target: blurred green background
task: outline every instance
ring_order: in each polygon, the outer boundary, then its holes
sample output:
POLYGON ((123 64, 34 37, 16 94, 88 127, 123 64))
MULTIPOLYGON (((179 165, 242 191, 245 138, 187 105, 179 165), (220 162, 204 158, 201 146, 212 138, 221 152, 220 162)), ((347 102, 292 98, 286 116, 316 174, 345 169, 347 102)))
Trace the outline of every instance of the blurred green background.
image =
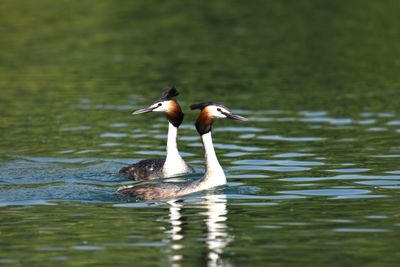
MULTIPOLYGON (((400 33, 399 1, 271 1, 119 1, 17 1, 5 0, 0 2, 0 115, 0 144, 3 155, 24 150, 40 151, 44 145, 66 142, 65 137, 58 129, 78 121, 83 124, 97 123, 98 127, 122 116, 128 116, 128 111, 77 110, 70 107, 84 102, 93 105, 129 105, 133 109, 158 97, 163 87, 174 85, 181 91, 181 97, 186 109, 190 103, 209 100, 222 102, 229 107, 255 110, 262 109, 324 110, 338 114, 352 114, 362 111, 398 111, 400 107, 399 99, 400 33)), ((93 132, 88 131, 87 140, 78 139, 79 145, 92 142, 93 132)))
MULTIPOLYGON (((1 0, 0 5, 0 157, 2 194, 17 195, 8 201, 33 198, 46 201, 58 193, 78 202, 61 202, 54 206, 1 207, 0 245, 1 253, 0 264, 7 263, 7 257, 17 259, 14 263, 53 267, 55 261, 76 266, 119 263, 157 265, 168 261, 158 258, 169 232, 167 207, 133 208, 125 210, 106 204, 87 205, 79 203, 84 197, 110 200, 117 185, 113 173, 126 160, 155 156, 164 149, 165 137, 153 136, 165 132, 165 120, 162 116, 132 117, 131 112, 148 104, 159 97, 163 86, 176 86, 181 93, 179 100, 187 115, 179 135, 189 137, 179 144, 191 163, 202 165, 202 154, 198 146, 190 146, 198 140, 192 124, 197 113, 188 110, 189 104, 202 101, 216 101, 254 119, 243 125, 220 121, 217 126, 247 127, 249 137, 240 138, 238 132, 225 130, 214 135, 223 166, 231 171, 228 180, 260 188, 259 194, 272 195, 273 202, 270 208, 258 203, 246 205, 239 192, 229 200, 226 231, 235 238, 221 254, 232 265, 286 266, 290 265, 375 266, 398 263, 398 183, 392 174, 392 188, 379 187, 367 181, 385 173, 398 174, 400 93, 400 0, 373 1, 353 0, 341 1, 299 0, 263 1, 135 1, 1 0), (289 176, 312 177, 329 176, 325 169, 346 168, 353 165, 376 176, 357 176, 364 185, 337 178, 310 182, 305 188, 329 190, 327 196, 298 198, 279 199, 279 192, 298 189, 298 185, 281 179, 289 176), (271 172, 256 166, 252 169, 236 159, 264 160, 290 152, 304 153, 319 165, 304 173, 271 172), (369 199, 332 200, 339 187, 363 189, 372 195, 369 199), (316 142, 290 142, 279 140, 280 136, 292 138, 315 137, 316 142), (68 249, 83 241, 103 247, 68 249), (111 166, 109 161, 90 165, 91 157, 120 161, 111 166), (66 258, 49 259, 58 255, 58 246, 65 247, 66 258), (344 221, 357 230, 343 229, 335 230, 344 221), (84 158, 82 162, 65 166, 74 157, 84 158), (122 134, 115 145, 112 135, 115 131, 122 134), (96 189, 88 193, 87 183, 96 189), (109 244, 123 240, 128 244, 109 244), (19 162, 20 157, 34 157, 19 162), (54 168, 53 162, 65 164, 54 168), (323 122, 312 122, 315 116, 323 122), (265 132, 270 135, 256 139, 265 132), (366 231, 357 232, 359 225, 366 231)), ((204 210, 209 206, 187 207, 184 218, 191 217, 183 241, 185 263, 205 264, 204 210)))

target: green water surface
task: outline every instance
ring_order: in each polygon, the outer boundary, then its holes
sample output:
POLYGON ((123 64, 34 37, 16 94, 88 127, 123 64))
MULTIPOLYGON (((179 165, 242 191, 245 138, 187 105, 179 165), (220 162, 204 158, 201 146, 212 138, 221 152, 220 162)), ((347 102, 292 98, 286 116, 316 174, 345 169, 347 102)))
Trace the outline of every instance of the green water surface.
POLYGON ((0 265, 11 266, 398 266, 400 259, 400 15, 400 1, 310 1, 67 1, 19 1, 3 0, 0 6, 0 265), (155 113, 134 117, 130 113, 153 102, 165 86, 176 86, 180 93, 178 98, 186 114, 180 132, 179 147, 183 156, 199 173, 190 179, 202 177, 204 163, 200 140, 193 126, 198 111, 189 111, 189 104, 204 101, 218 101, 249 119, 248 123, 224 120, 215 122, 213 137, 217 153, 228 178, 228 186, 171 201, 139 202, 119 198, 114 194, 116 189, 131 182, 116 174, 120 168, 141 158, 164 157, 167 126, 164 116, 155 113))

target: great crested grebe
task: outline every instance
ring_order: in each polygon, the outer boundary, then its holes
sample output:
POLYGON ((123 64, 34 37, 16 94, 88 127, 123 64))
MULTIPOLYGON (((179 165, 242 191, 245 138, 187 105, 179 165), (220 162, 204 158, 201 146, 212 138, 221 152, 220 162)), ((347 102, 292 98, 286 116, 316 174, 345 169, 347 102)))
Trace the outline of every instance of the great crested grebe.
POLYGON ((178 128, 182 123, 184 116, 180 106, 175 97, 180 93, 174 88, 165 88, 161 97, 148 107, 133 112, 134 115, 147 113, 150 112, 165 112, 169 123, 167 143, 167 154, 165 159, 146 159, 122 168, 119 173, 129 178, 136 180, 148 180, 160 178, 164 178, 176 176, 182 174, 193 173, 194 169, 186 163, 180 155, 178 150, 176 141, 178 128))
POLYGON ((211 131, 214 118, 227 118, 242 121, 246 121, 246 118, 234 114, 222 105, 211 102, 205 102, 191 105, 191 109, 199 109, 201 110, 195 125, 197 130, 200 135, 203 145, 205 155, 206 171, 203 178, 194 181, 174 182, 165 182, 148 184, 124 186, 119 188, 117 192, 133 197, 145 200, 171 198, 180 196, 207 189, 226 184, 226 177, 222 168, 216 156, 212 140, 211 131))

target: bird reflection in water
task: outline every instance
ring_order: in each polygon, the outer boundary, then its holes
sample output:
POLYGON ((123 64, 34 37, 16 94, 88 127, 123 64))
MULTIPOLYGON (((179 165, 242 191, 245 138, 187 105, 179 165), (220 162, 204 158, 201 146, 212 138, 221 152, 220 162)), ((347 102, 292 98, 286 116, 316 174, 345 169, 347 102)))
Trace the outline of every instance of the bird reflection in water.
MULTIPOLYGON (((228 265, 221 257, 225 247, 233 240, 233 236, 228 234, 226 222, 227 220, 227 200, 225 194, 211 195, 202 196, 202 201, 198 202, 201 209, 206 208, 206 211, 201 213, 205 218, 206 233, 205 240, 206 256, 204 260, 207 265, 212 267, 215 266, 228 265)), ((187 224, 184 220, 188 219, 182 215, 185 202, 180 202, 176 200, 172 200, 168 202, 170 204, 169 211, 169 222, 171 226, 167 232, 170 245, 169 258, 172 266, 177 267, 183 265, 184 258, 182 249, 184 248, 183 242, 185 238, 184 229, 187 224)), ((195 208, 191 204, 188 208, 195 208)))

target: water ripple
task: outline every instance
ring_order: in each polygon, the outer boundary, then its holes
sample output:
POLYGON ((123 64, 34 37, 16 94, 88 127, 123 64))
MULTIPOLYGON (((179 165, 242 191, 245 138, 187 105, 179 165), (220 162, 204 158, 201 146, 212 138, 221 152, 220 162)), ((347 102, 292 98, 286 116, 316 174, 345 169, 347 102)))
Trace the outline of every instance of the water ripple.
POLYGON ((300 153, 292 152, 288 152, 290 153, 285 153, 273 155, 273 157, 278 158, 285 158, 298 157, 302 157, 313 156, 316 154, 304 153, 300 153))
POLYGON ((360 189, 311 189, 309 190, 294 190, 280 191, 277 193, 284 194, 300 195, 313 196, 333 196, 354 195, 364 195, 369 193, 372 191, 360 189))
POLYGON ((242 165, 240 166, 234 166, 229 169, 234 170, 247 170, 264 171, 283 172, 297 172, 304 171, 312 169, 307 167, 289 166, 270 166, 250 165, 242 165))
POLYGON ((286 137, 278 135, 260 135, 262 136, 258 136, 257 139, 266 140, 282 141, 297 142, 302 142, 319 141, 324 140, 327 138, 315 137, 286 137))
POLYGON ((255 160, 238 160, 233 162, 233 163, 238 165, 242 164, 249 165, 274 165, 293 166, 318 166, 326 164, 322 162, 310 161, 305 161, 285 160, 259 160, 253 159, 255 160))
POLYGON ((348 173, 356 173, 369 171, 371 169, 365 168, 344 168, 340 169, 331 169, 325 170, 329 172, 348 173))
POLYGON ((300 182, 310 181, 314 181, 335 180, 353 180, 366 179, 370 180, 375 179, 392 179, 397 180, 395 179, 400 179, 400 176, 396 175, 384 175, 380 176, 376 175, 367 175, 349 174, 345 174, 343 175, 339 175, 327 177, 298 177, 282 178, 279 180, 286 181, 290 181, 295 182, 302 181, 300 182))
POLYGON ((334 229, 335 232, 346 233, 377 233, 388 232, 388 230, 387 229, 371 228, 338 228, 334 229))

